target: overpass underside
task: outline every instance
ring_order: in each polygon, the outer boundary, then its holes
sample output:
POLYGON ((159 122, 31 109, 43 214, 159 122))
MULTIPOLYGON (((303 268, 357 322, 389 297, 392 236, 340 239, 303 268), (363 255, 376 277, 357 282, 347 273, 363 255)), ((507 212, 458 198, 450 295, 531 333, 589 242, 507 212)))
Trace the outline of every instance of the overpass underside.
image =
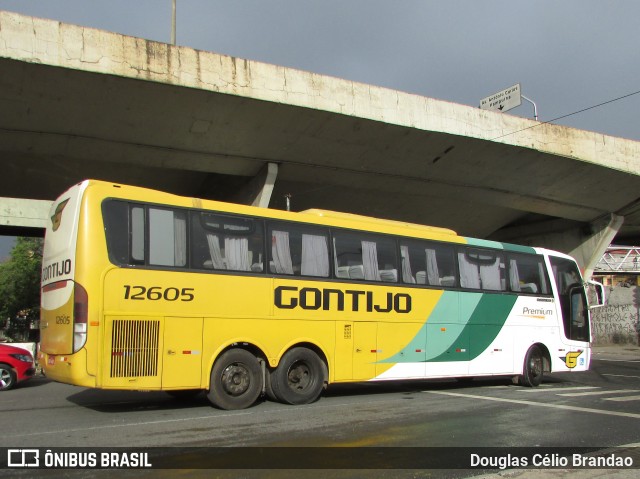
MULTIPOLYGON (((572 253, 586 266, 593 248, 612 239, 634 241, 640 236, 640 143, 556 126, 333 78, 115 34, 0 12, 0 160, 5 169, 0 177, 0 197, 50 201, 73 183, 90 178, 140 185, 185 195, 285 208, 288 196, 293 211, 316 207, 453 228, 464 235, 546 246, 572 253)), ((6 200, 0 203, 0 224, 6 227, 30 227, 45 215, 42 203, 24 202, 42 212, 27 212, 6 200)))

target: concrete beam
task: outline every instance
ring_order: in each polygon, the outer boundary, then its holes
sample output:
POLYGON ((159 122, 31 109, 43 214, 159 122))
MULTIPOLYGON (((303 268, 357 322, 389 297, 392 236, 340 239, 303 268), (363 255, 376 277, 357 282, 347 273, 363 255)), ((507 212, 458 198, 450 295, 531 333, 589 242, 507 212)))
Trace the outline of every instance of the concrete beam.
POLYGON ((46 228, 49 212, 52 202, 47 200, 36 200, 16 198, 8 198, 4 197, 0 199, 0 226, 8 226, 20 228, 46 228))
POLYGON ((0 12, 0 162, 3 166, 0 186, 3 196, 53 200, 67 187, 89 178, 136 185, 188 196, 233 201, 232 195, 241 192, 245 204, 260 203, 284 209, 289 196, 294 199, 295 209, 323 208, 452 228, 465 236, 488 238, 509 225, 559 217, 570 227, 591 222, 611 212, 624 216, 624 236, 640 236, 640 207, 636 208, 640 186, 640 142, 588 132, 302 71, 7 12, 0 12), (246 186, 270 162, 278 165, 277 182, 269 195, 266 180, 257 181, 254 190, 246 186))

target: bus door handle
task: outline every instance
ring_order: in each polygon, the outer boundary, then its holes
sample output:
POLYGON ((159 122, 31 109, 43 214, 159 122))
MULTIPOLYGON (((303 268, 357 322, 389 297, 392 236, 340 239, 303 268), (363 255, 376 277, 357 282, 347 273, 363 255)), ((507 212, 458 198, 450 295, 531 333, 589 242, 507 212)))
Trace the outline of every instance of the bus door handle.
POLYGON ((170 350, 170 348, 167 352, 168 355, 174 355, 177 353, 173 350, 170 350))
POLYGON ((362 350, 358 348, 356 348, 356 353, 362 352, 362 350))

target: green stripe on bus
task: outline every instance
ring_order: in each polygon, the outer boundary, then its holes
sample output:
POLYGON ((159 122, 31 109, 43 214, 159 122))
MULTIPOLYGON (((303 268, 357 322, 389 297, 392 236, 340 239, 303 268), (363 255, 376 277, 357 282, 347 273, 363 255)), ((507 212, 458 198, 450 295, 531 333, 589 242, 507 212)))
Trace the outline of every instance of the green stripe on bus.
POLYGON ((503 327, 517 299, 517 295, 461 292, 445 291, 425 324, 403 350, 379 363, 466 361, 476 358, 493 342, 503 327))
POLYGON ((510 252, 516 252, 523 253, 536 254, 536 250, 532 247, 512 244, 510 243, 502 243, 504 250, 510 252))
MULTIPOLYGON (((465 320, 464 316, 460 318, 464 324, 459 333, 448 346, 444 352, 435 357, 427 357, 427 362, 465 361, 472 360, 479 356, 495 339, 504 325, 517 299, 517 295, 494 294, 484 293, 475 307, 471 310, 471 314, 465 320)), ((465 306, 461 303, 461 313, 465 314, 465 306)), ((468 297, 470 293, 459 293, 468 297)))
POLYGON ((523 253, 536 254, 536 250, 532 247, 513 244, 509 243, 505 243, 488 240, 472 238, 465 238, 467 241, 467 245, 472 246, 489 248, 502 250, 510 252, 516 252, 523 253))

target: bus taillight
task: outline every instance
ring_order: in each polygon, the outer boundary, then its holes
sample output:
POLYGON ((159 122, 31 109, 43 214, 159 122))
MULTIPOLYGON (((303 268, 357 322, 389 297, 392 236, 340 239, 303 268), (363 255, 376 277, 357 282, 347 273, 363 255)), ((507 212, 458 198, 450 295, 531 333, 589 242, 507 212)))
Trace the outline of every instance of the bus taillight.
POLYGON ((88 294, 84 287, 78 283, 75 283, 74 294, 74 342, 73 351, 76 352, 80 350, 84 345, 86 341, 87 329, 88 307, 88 294))

